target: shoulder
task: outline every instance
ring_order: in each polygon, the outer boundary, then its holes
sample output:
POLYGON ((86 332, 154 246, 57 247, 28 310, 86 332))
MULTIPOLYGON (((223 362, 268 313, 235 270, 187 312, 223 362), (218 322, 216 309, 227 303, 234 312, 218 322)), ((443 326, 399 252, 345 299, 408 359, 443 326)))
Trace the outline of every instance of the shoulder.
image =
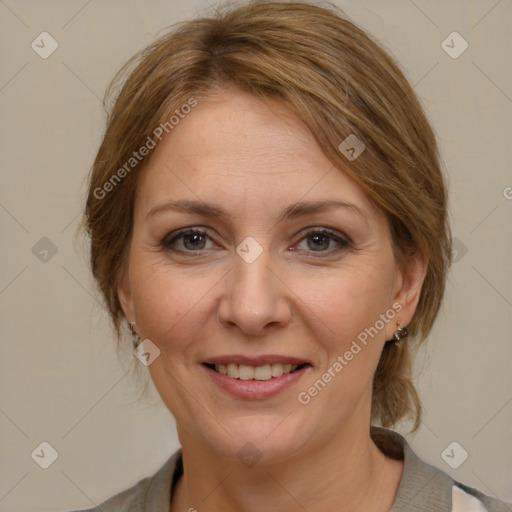
POLYGON ((427 463, 417 455, 402 435, 397 432, 379 427, 371 426, 371 437, 385 454, 393 458, 403 458, 404 462, 403 473, 391 512, 512 512, 512 505, 496 498, 491 497, 478 490, 463 484, 455 480, 446 473, 437 467, 427 463))
POLYGON ((170 507, 170 496, 172 484, 181 459, 181 447, 170 456, 166 462, 158 470, 154 475, 146 477, 140 480, 134 485, 116 494, 92 508, 72 510, 66 512, 146 512, 146 510, 157 510, 163 512, 167 512, 170 507))
POLYGON ((133 486, 118 493, 92 508, 82 509, 70 511, 68 512, 134 512, 139 510, 138 505, 140 501, 140 497, 145 495, 152 477, 148 477, 141 480, 133 486))
POLYGON ((477 489, 468 486, 457 481, 453 481, 452 494, 452 512, 512 512, 512 504, 508 503, 487 495, 477 489))

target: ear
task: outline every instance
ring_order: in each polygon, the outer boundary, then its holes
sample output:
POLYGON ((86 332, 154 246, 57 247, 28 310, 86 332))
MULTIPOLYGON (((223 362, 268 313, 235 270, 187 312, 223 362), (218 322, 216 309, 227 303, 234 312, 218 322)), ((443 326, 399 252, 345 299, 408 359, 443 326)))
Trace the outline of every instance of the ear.
POLYGON ((117 289, 117 293, 125 318, 129 321, 135 321, 135 311, 130 284, 128 271, 126 269, 122 271, 121 276, 118 283, 117 289))
POLYGON ((401 309, 396 308, 397 313, 395 317, 396 321, 388 323, 389 332, 386 333, 388 339, 392 338, 397 326, 396 322, 400 322, 401 328, 409 325, 415 313, 420 297, 427 269, 427 262, 424 256, 418 253, 406 261, 402 268, 397 269, 395 277, 394 297, 393 304, 401 304, 401 309))

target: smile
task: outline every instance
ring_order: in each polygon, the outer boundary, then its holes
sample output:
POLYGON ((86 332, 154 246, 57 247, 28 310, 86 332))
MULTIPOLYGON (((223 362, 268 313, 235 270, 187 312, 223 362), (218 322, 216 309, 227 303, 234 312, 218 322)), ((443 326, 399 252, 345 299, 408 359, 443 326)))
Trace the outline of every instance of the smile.
POLYGON ((312 364, 306 363, 298 365, 276 363, 259 366, 239 365, 232 363, 227 365, 203 363, 199 366, 204 370, 216 386, 233 397, 253 400, 270 398, 296 385, 303 376, 313 370, 312 364))
POLYGON ((290 374, 306 366, 308 363, 299 365, 295 364, 282 364, 280 363, 268 364, 260 366, 253 366, 241 364, 239 365, 232 363, 227 365, 221 364, 211 364, 205 363, 208 367, 223 375, 233 379, 266 381, 272 379, 281 377, 284 374, 290 374))

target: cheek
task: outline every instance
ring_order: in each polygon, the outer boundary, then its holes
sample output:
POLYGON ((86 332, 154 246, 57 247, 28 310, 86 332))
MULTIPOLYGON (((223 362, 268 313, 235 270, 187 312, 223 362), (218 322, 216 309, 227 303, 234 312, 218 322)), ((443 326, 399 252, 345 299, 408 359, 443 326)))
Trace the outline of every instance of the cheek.
POLYGON ((318 280, 314 290, 310 287, 303 289, 304 306, 303 317, 310 319, 309 329, 318 348, 321 348, 323 355, 319 357, 320 365, 317 373, 301 387, 301 399, 312 400, 308 407, 317 408, 317 415, 327 408, 337 417, 349 417, 357 407, 362 397, 371 391, 373 377, 379 361, 385 339, 386 322, 382 320, 382 315, 392 322, 391 316, 394 312, 389 303, 389 291, 391 283, 387 273, 384 277, 377 267, 366 266, 364 270, 360 269, 339 273, 339 279, 327 278, 318 280))
MULTIPOLYGON (((392 288, 392 271, 385 271, 386 265, 374 265, 368 264, 350 268, 345 268, 336 273, 330 273, 312 280, 302 278, 297 280, 294 288, 304 305, 305 314, 314 321, 317 328, 323 330, 322 336, 317 332, 317 337, 325 346, 330 353, 335 351, 339 353, 347 349, 353 340, 357 338, 360 333, 364 333, 379 321, 381 315, 390 309, 390 292, 392 288)), ((379 335, 372 338, 381 338, 385 336, 381 323, 379 322, 379 335)))
POLYGON ((188 273, 179 272, 166 265, 153 266, 147 261, 141 260, 133 264, 134 271, 130 278, 131 280, 138 326, 143 336, 150 339, 159 347, 162 352, 183 352, 193 340, 207 318, 209 313, 208 309, 210 305, 209 294, 215 293, 215 285, 218 280, 213 278, 212 274, 201 272, 201 277, 188 273))

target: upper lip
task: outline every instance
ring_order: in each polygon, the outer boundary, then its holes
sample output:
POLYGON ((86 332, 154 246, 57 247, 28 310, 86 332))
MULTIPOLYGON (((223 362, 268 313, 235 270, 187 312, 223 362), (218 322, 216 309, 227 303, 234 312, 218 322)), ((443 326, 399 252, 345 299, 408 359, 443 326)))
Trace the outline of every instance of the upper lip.
POLYGON ((224 364, 222 365, 232 364, 254 366, 262 366, 268 364, 280 363, 281 364, 294 364, 301 365, 306 363, 310 364, 307 360, 294 356, 267 354, 251 357, 246 355, 229 354, 231 355, 223 355, 209 358, 202 363, 209 364, 224 364))

